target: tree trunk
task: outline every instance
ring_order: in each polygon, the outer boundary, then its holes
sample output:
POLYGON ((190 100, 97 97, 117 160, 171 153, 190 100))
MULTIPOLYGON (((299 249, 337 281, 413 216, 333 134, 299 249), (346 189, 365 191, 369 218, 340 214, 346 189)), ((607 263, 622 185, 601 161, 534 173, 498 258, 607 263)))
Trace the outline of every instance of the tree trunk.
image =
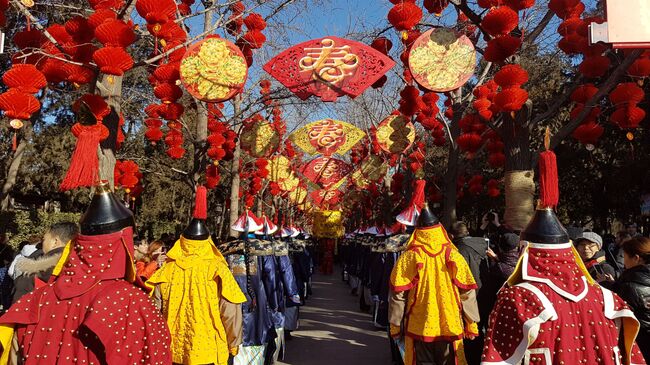
POLYGON ((524 230, 534 213, 534 202, 535 190, 534 171, 532 166, 533 154, 530 143, 530 131, 527 123, 530 119, 529 114, 533 104, 527 104, 525 108, 514 118, 508 115, 504 115, 504 120, 500 131, 505 147, 506 160, 505 165, 505 201, 506 205, 504 217, 504 221, 514 230, 524 230))
POLYGON ((447 170, 444 176, 443 203, 443 208, 441 220, 442 224, 449 228, 457 219, 457 185, 459 170, 460 151, 456 142, 461 133, 461 129, 459 123, 461 117, 465 112, 466 108, 466 104, 461 104, 460 101, 462 97, 462 90, 458 89, 452 93, 454 115, 448 127, 449 139, 449 152, 447 166, 447 170))
MULTIPOLYGON (((101 74, 96 83, 96 87, 97 93, 105 99, 109 106, 111 106, 119 116, 121 110, 122 90, 122 83, 123 77, 103 74, 101 74)), ((115 146, 103 143, 98 150, 99 164, 99 179, 108 181, 111 190, 114 190, 114 170, 116 162, 115 151, 115 146)), ((117 129, 110 131, 111 135, 117 133, 117 129)))
POLYGON ((23 128, 24 135, 18 145, 9 165, 6 178, 2 190, 2 201, 0 209, 2 211, 7 211, 9 207, 10 197, 10 193, 16 182, 17 177, 24 154, 28 144, 29 139, 31 139, 33 130, 31 121, 25 121, 23 128))
MULTIPOLYGON (((236 222, 239 216, 239 202, 240 180, 239 170, 241 153, 240 138, 237 138, 235 149, 233 154, 233 158, 231 168, 231 185, 229 225, 230 229, 230 237, 238 237, 239 233, 231 228, 236 222)), ((234 116, 237 116, 235 122, 239 119, 239 115, 241 111, 241 96, 237 96, 233 101, 234 116)))
MULTIPOLYGON (((205 172, 207 163, 206 152, 207 154, 206 144, 208 133, 208 105, 204 102, 197 101, 197 107, 196 134, 194 144, 194 172, 192 176, 193 184, 194 186, 198 185, 201 175, 205 172)), ((213 11, 211 10, 204 13, 204 31, 211 29, 212 25, 213 11)))

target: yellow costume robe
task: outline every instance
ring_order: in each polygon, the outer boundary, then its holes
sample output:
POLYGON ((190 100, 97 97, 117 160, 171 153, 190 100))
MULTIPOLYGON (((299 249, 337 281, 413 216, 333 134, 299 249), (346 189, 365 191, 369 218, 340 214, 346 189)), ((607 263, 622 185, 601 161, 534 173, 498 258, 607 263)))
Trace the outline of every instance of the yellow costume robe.
POLYGON ((403 331, 406 348, 404 363, 410 365, 415 364, 414 347, 414 340, 430 343, 441 341, 454 343, 458 364, 464 364, 465 360, 461 344, 465 335, 477 336, 478 332, 477 323, 479 319, 476 306, 474 290, 477 286, 467 263, 449 239, 445 230, 440 224, 432 227, 416 229, 411 237, 406 250, 398 260, 391 274, 391 294, 390 313, 391 333, 394 337, 403 331), (464 311, 463 302, 471 303, 472 309, 464 311))
POLYGON ((157 286, 162 300, 163 313, 168 323, 172 338, 171 350, 174 363, 187 365, 202 364, 227 364, 230 349, 237 349, 241 341, 242 322, 241 303, 247 301, 228 267, 227 262, 214 245, 211 239, 203 240, 191 240, 181 237, 167 254, 167 262, 146 282, 150 286, 157 286))

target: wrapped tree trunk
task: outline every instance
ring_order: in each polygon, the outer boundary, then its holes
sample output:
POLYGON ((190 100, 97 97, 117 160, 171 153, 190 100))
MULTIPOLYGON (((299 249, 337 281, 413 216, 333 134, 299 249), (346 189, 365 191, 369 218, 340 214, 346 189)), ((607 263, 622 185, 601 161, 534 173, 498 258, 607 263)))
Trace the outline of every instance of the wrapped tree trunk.
MULTIPOLYGON (((229 227, 233 227, 239 216, 239 202, 240 180, 239 170, 240 164, 241 153, 240 138, 237 138, 235 150, 234 150, 231 168, 231 185, 230 204, 229 227)), ((240 119, 239 115, 241 111, 241 96, 237 96, 233 101, 233 106, 235 118, 235 122, 240 119)), ((230 228, 230 237, 238 237, 239 233, 230 228)), ((241 132, 241 127, 238 134, 241 132)))
POLYGON ((504 142, 506 159, 505 166, 505 201, 506 205, 504 219, 504 223, 508 224, 513 230, 524 230, 534 213, 534 199, 536 186, 534 181, 533 156, 530 141, 530 114, 533 104, 529 101, 519 113, 514 116, 504 115, 503 123, 499 131, 504 142))

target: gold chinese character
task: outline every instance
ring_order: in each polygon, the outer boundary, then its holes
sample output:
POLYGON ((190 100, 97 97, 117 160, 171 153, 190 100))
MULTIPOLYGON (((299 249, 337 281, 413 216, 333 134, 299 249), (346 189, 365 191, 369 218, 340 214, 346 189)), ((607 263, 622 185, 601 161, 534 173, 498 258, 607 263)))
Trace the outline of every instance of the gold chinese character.
POLYGON ((336 47, 334 40, 326 38, 321 41, 322 46, 314 48, 306 48, 305 51, 307 55, 299 60, 299 65, 302 71, 312 71, 312 78, 317 81, 328 84, 332 86, 336 86, 342 82, 345 78, 353 75, 359 64, 359 60, 358 56, 352 53, 349 44, 341 47, 336 47))

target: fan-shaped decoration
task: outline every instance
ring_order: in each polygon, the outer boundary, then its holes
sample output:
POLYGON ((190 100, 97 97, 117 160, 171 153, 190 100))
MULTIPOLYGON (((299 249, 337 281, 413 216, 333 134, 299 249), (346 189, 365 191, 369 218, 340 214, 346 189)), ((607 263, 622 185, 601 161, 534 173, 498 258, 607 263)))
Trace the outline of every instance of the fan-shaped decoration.
POLYGON ((376 129, 374 136, 381 149, 392 154, 400 154, 407 150, 414 143, 416 131, 413 123, 407 118, 401 115, 391 115, 383 120, 376 129))
POLYGON ((233 230, 240 232, 248 232, 252 233, 260 230, 264 228, 262 220, 254 215, 252 211, 246 210, 244 214, 241 215, 231 228, 233 230))
POLYGON ((93 59, 99 67, 101 72, 109 75, 120 76, 133 67, 133 60, 129 54, 122 47, 103 47, 94 52, 93 59))
POLYGON ((39 110, 41 105, 37 98, 31 94, 23 92, 17 89, 11 88, 7 92, 0 94, 0 110, 4 111, 5 118, 25 120, 30 118, 32 114, 39 110))
POLYGON ((362 162, 360 167, 350 176, 352 181, 358 188, 366 188, 373 182, 377 181, 386 175, 389 166, 378 156, 374 155, 370 155, 362 162))
POLYGON ((415 80, 426 89, 437 92, 445 92, 457 89, 466 83, 473 76, 476 65, 476 53, 472 42, 467 36, 457 34, 454 30, 446 28, 434 28, 421 35, 415 42, 411 48, 408 61, 410 70, 415 80))
POLYGON ((38 92, 47 85, 47 82, 44 75, 33 65, 29 64, 15 64, 1 77, 6 86, 10 88, 15 88, 23 92, 33 94, 38 92))
POLYGON ((339 190, 326 190, 320 189, 322 190, 316 190, 310 193, 309 195, 312 200, 317 207, 327 207, 334 206, 341 202, 342 194, 339 190))
POLYGON ((342 155, 346 153, 362 139, 366 135, 360 129, 346 122, 330 119, 325 119, 313 122, 301 128, 289 136, 290 140, 305 152, 310 155, 321 154, 329 156, 335 153, 342 155))
POLYGON ((352 171, 352 166, 341 160, 329 157, 318 157, 306 164, 300 171, 307 179, 323 189, 327 190, 344 178, 352 171))
POLYGON ((264 66, 264 70, 288 88, 301 99, 304 100, 313 95, 319 97, 326 102, 335 101, 338 97, 347 95, 353 98, 361 94, 396 64, 387 56, 367 45, 355 41, 334 37, 326 37, 315 39, 296 45, 276 56, 264 66))
POLYGON ((208 102, 218 102, 227 100, 241 92, 247 77, 248 70, 246 62, 240 49, 232 43, 224 39, 214 37, 210 37, 191 46, 187 51, 181 62, 181 79, 186 89, 197 99, 208 102))
POLYGON ((267 121, 263 121, 261 122, 253 122, 245 125, 241 133, 241 147, 253 157, 265 157, 269 156, 277 150, 280 144, 281 137, 271 123, 267 121))

